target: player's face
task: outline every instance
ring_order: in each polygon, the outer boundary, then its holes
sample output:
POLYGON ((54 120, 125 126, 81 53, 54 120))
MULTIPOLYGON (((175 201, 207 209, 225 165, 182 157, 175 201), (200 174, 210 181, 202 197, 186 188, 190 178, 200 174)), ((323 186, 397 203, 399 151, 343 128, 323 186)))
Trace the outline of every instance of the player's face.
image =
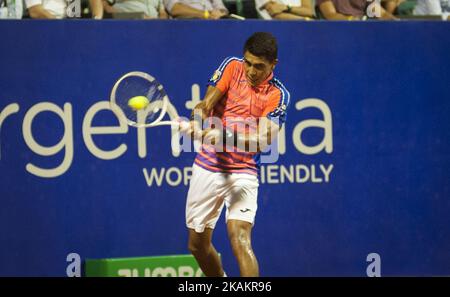
POLYGON ((273 62, 268 62, 265 58, 256 56, 252 54, 248 51, 244 52, 244 61, 246 77, 250 85, 257 86, 261 83, 270 75, 274 68, 277 62, 277 59, 273 62))

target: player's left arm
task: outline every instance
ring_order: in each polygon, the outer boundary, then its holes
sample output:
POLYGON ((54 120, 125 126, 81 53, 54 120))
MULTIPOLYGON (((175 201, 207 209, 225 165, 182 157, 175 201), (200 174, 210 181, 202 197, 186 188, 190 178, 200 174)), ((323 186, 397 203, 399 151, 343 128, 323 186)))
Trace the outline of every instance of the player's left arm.
POLYGON ((224 143, 226 143, 227 139, 233 137, 237 145, 244 143, 246 148, 256 148, 257 152, 264 151, 276 138, 286 119, 286 113, 290 97, 289 93, 283 86, 278 93, 270 99, 268 104, 262 113, 262 117, 259 119, 256 132, 243 133, 239 133, 235 131, 224 131, 224 143))
MULTIPOLYGON (((256 151, 259 152, 264 151, 273 141, 277 137, 282 125, 275 123, 267 117, 262 117, 259 121, 258 127, 256 132, 252 133, 233 133, 238 145, 242 142, 244 144, 247 152, 251 148, 256 148, 256 151)), ((224 143, 227 141, 226 138, 231 136, 230 132, 226 130, 224 139, 224 143)))
POLYGON ((220 143, 224 145, 227 144, 227 145, 231 144, 235 147, 245 150, 247 152, 262 152, 269 146, 277 136, 283 125, 276 119, 274 120, 269 117, 261 117, 255 131, 256 132, 248 132, 244 133, 231 129, 224 128, 222 131, 216 128, 203 130, 200 136, 209 143, 214 144, 220 143))
POLYGON ((215 106, 223 97, 229 88, 236 63, 239 62, 234 59, 229 57, 224 60, 211 78, 208 83, 208 88, 202 101, 196 105, 191 114, 191 125, 180 132, 189 134, 196 139, 207 134, 212 129, 207 129, 203 131, 201 125, 197 122, 200 117, 202 121, 211 116, 215 106), (196 134, 195 131, 202 131, 196 134), (199 114, 199 116, 194 115, 199 114))

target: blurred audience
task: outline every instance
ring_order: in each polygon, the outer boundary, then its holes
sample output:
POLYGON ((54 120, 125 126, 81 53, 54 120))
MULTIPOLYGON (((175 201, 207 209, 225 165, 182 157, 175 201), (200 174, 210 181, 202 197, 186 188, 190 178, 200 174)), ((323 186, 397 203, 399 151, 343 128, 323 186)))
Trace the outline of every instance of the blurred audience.
POLYGON ((21 19, 23 15, 23 0, 0 0, 0 19, 21 19))
POLYGON ((450 20, 450 1, 448 0, 417 0, 417 3, 413 11, 414 16, 415 15, 437 15, 441 16, 443 20, 450 20))
MULTIPOLYGON (((68 3, 66 0, 25 0, 26 6, 28 9, 30 17, 36 19, 60 19, 68 17, 68 11, 71 11, 71 5, 81 5, 81 1, 74 0, 74 1, 68 3)), ((92 18, 97 19, 103 19, 103 6, 101 0, 89 0, 89 2, 92 14, 92 18)), ((77 8, 81 13, 81 7, 77 8)))
POLYGON ((239 2, 234 3, 229 0, 0 0, 0 19, 18 19, 23 18, 44 19, 55 19, 89 17, 96 19, 102 19, 105 11, 107 18, 115 14, 114 18, 129 18, 162 19, 174 18, 187 19, 216 19, 233 17, 238 18, 235 14, 243 15, 243 7, 252 13, 249 18, 259 18, 267 20, 310 20, 316 18, 330 20, 364 20, 370 18, 386 20, 398 20, 397 15, 401 18, 431 18, 435 19, 439 16, 444 20, 450 20, 450 0, 249 0, 245 3, 239 2), (226 1, 227 6, 221 1, 226 1), (25 5, 27 11, 23 10, 25 5))
POLYGON ((379 2, 373 1, 368 3, 366 0, 316 0, 316 5, 324 18, 328 20, 362 20, 366 18, 366 14, 372 14, 373 18, 377 18, 387 20, 396 20, 397 18, 387 11, 381 6, 379 2))
POLYGON ((167 19, 168 15, 164 7, 162 0, 117 0, 111 3, 105 0, 103 0, 103 5, 105 12, 112 14, 120 12, 126 13, 141 12, 144 14, 144 19, 167 19))
POLYGON ((397 9, 401 3, 402 3, 406 0, 382 0, 381 3, 384 9, 388 12, 392 14, 395 14, 397 9))
POLYGON ((222 0, 164 0, 164 4, 166 9, 173 18, 205 19, 219 19, 228 15, 229 13, 222 0))
POLYGON ((312 1, 310 0, 255 0, 256 8, 260 17, 264 19, 295 20, 307 20, 313 18, 314 16, 312 1))

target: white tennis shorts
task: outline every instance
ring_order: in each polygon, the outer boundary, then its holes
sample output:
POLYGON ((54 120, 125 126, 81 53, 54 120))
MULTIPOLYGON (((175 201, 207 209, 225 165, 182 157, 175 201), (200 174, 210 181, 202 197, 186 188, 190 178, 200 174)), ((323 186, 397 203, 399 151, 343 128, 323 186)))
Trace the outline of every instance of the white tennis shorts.
POLYGON ((257 176, 243 173, 229 173, 213 172, 206 170, 195 164, 194 163, 186 205, 186 224, 188 228, 193 229, 198 233, 202 233, 205 228, 214 229, 225 203, 226 206, 226 221, 231 219, 245 221, 254 224, 254 221, 257 209, 257 196, 259 183, 257 176))

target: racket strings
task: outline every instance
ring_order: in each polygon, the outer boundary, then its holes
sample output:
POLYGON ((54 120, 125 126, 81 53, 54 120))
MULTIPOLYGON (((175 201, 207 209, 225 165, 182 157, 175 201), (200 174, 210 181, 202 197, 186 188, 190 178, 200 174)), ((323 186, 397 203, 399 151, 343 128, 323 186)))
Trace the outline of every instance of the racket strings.
POLYGON ((161 84, 158 83, 154 78, 147 74, 139 72, 134 72, 123 76, 116 84, 111 95, 113 101, 118 106, 130 125, 137 126, 147 126, 160 121, 164 115, 168 98, 161 84), (138 110, 131 108, 128 104, 129 100, 137 96, 145 96, 148 100, 148 104, 145 108, 138 110))

